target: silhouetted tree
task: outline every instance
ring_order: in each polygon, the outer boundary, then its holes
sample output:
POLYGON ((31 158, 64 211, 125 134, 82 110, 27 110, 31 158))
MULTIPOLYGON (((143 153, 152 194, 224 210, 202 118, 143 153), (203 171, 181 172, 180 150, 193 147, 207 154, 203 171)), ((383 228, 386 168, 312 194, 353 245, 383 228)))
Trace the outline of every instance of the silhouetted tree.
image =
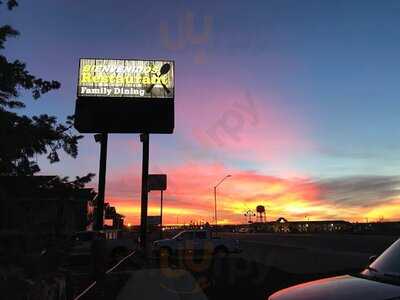
MULTIPOLYGON (((52 163, 59 161, 59 151, 62 150, 74 158, 78 155, 78 142, 83 136, 75 134, 73 130, 73 117, 69 116, 64 124, 58 122, 56 117, 45 114, 30 117, 25 115, 20 115, 11 110, 24 108, 25 104, 18 100, 20 90, 26 90, 32 92, 32 97, 36 100, 43 94, 60 88, 60 83, 56 81, 49 81, 33 76, 26 68, 26 64, 18 60, 10 61, 0 53, 0 175, 32 175, 40 171, 38 164, 32 159, 37 155, 47 154, 48 160, 52 163)), ((0 26, 0 51, 4 49, 4 45, 8 38, 18 36, 19 32, 8 25, 0 26)), ((18 5, 17 0, 9 0, 5 3, 10 11, 18 5)), ((93 173, 76 180, 78 183, 93 178, 93 173)), ((4 2, 0 1, 0 7, 4 2)))
POLYGON ((50 181, 45 184, 40 187, 42 188, 52 190, 58 190, 66 192, 73 192, 81 190, 86 184, 90 182, 95 175, 96 174, 90 173, 82 177, 76 176, 74 180, 70 181, 68 177, 56 177, 50 181))

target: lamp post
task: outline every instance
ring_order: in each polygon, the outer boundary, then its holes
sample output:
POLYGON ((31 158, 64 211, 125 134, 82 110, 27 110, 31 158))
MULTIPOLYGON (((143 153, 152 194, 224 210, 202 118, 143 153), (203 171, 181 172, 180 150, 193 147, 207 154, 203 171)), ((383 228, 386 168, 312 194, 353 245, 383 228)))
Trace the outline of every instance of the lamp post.
POLYGON ((217 188, 223 181, 229 177, 231 177, 231 175, 227 175, 221 179, 218 183, 218 184, 214 186, 214 205, 215 203, 214 207, 214 211, 215 225, 217 226, 218 222, 217 224, 217 188))

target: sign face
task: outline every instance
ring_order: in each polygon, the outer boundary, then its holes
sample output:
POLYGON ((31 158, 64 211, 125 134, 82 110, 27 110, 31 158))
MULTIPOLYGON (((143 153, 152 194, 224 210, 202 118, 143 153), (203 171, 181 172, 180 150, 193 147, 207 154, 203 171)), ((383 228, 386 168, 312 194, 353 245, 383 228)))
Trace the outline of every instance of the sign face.
POLYGON ((148 185, 149 191, 154 191, 156 190, 163 191, 167 189, 167 175, 165 174, 149 174, 148 177, 148 185))
POLYGON ((148 216, 147 218, 147 222, 151 227, 151 225, 156 226, 161 224, 161 216, 148 216))
POLYGON ((82 133, 172 133, 174 128, 174 98, 175 92, 174 75, 175 69, 173 60, 143 60, 121 59, 103 59, 85 58, 80 60, 75 115, 75 128, 82 133))
POLYGON ((80 59, 78 90, 78 97, 90 97, 145 98, 174 98, 174 64, 172 61, 156 60, 122 60, 100 59, 80 59))

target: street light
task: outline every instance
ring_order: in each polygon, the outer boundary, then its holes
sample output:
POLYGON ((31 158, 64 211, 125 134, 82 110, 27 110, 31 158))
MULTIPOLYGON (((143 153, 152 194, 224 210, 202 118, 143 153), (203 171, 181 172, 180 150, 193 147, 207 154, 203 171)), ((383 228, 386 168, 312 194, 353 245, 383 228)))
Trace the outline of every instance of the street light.
POLYGON ((221 179, 218 183, 218 184, 214 186, 214 200, 215 204, 214 211, 215 224, 217 227, 217 188, 223 181, 229 177, 233 176, 231 175, 227 175, 221 179))

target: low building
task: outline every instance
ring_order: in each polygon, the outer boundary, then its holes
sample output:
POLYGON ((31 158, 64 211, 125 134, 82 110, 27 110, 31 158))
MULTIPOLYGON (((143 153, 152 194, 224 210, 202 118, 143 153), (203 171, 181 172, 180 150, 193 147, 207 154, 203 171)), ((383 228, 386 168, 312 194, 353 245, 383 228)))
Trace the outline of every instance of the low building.
POLYGON ((104 224, 110 223, 106 226, 112 229, 123 229, 124 225, 124 220, 125 216, 118 213, 117 212, 115 207, 111 206, 110 205, 109 203, 105 203, 104 212, 104 224), (106 222, 109 221, 111 222, 106 222))
POLYGON ((353 226, 353 232, 359 234, 378 234, 399 235, 400 233, 400 222, 398 221, 383 222, 379 221, 380 222, 354 223, 353 226))
POLYGON ((88 222, 88 203, 93 199, 95 192, 91 189, 86 188, 74 189, 69 188, 68 183, 63 183, 57 180, 56 176, 0 176, 0 230, 15 230, 28 233, 39 233, 45 235, 68 235, 76 231, 85 230, 88 222), (51 183, 57 181, 56 185, 51 183))
POLYGON ((354 226, 349 222, 341 220, 334 220, 312 221, 289 221, 283 217, 279 217, 276 221, 261 223, 255 223, 251 224, 255 231, 262 232, 292 233, 298 233, 339 232, 350 232, 354 226))

